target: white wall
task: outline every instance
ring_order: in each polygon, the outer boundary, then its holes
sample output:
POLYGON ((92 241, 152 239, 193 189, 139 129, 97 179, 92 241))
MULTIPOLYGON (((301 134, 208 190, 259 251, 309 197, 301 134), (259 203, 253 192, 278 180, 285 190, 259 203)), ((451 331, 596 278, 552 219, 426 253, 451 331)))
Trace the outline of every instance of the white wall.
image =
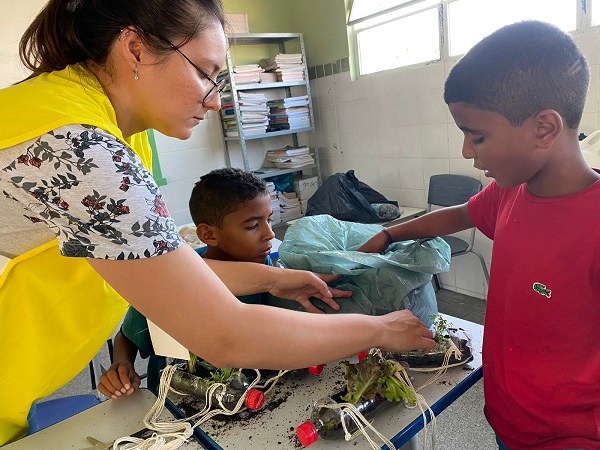
POLYGON ((195 127, 191 137, 185 141, 165 136, 155 131, 155 136, 162 174, 168 184, 160 188, 170 213, 177 224, 181 225, 192 222, 189 212, 188 203, 193 186, 200 176, 212 170, 226 166, 224 147, 220 122, 218 113, 209 111, 205 120, 195 127))
POLYGON ((10 0, 0 0, 0 88, 8 86, 24 78, 28 74, 21 66, 18 56, 18 44, 21 36, 34 17, 41 9, 47 0, 22 0, 18 1, 10 0))

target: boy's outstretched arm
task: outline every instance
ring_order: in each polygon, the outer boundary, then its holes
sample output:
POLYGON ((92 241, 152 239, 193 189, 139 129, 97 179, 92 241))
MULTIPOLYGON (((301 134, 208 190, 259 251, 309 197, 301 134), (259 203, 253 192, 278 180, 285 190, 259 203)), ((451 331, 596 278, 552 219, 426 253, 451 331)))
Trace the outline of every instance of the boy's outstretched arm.
POLYGON ((129 395, 138 390, 141 382, 139 375, 135 372, 134 365, 138 350, 134 343, 127 339, 120 330, 115 337, 113 352, 113 362, 107 371, 101 376, 98 389, 102 394, 114 399, 122 395, 129 395))
MULTIPOLYGON (((435 237, 453 233, 473 227, 473 224, 468 214, 467 203, 464 204, 445 208, 433 211, 422 216, 394 226, 386 229, 394 242, 417 239, 428 237, 435 237)), ((390 244, 387 236, 383 231, 376 234, 358 249, 358 251, 369 253, 382 253, 390 244)))

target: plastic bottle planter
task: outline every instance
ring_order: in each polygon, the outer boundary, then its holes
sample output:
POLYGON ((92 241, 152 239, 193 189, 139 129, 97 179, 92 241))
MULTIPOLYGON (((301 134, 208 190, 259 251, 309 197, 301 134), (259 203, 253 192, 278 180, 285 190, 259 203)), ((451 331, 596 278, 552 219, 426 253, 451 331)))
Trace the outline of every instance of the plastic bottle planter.
POLYGON ((460 358, 456 353, 451 353, 447 367, 453 367, 465 364, 473 358, 472 351, 471 337, 469 333, 460 328, 447 328, 446 340, 437 344, 432 350, 424 351, 418 350, 400 353, 393 353, 385 352, 384 357, 408 364, 410 370, 421 372, 430 372, 439 370, 443 366, 445 356, 452 343, 457 347, 460 352, 460 358))
MULTIPOLYGON (((245 395, 244 404, 248 409, 255 410, 261 409, 264 404, 265 397, 263 392, 257 389, 247 389, 250 383, 247 377, 238 371, 227 383, 224 387, 216 388, 212 395, 212 405, 219 405, 219 397, 223 407, 231 411, 235 408, 241 398, 245 395)), ((171 382, 171 387, 177 391, 192 395, 201 401, 205 401, 209 385, 202 378, 184 371, 178 370, 174 372, 171 382)))
MULTIPOLYGON (((342 392, 330 398, 326 397, 316 402, 313 406, 311 413, 310 420, 303 423, 297 427, 296 432, 298 438, 301 444, 306 447, 314 443, 320 438, 328 440, 340 439, 344 439, 344 429, 342 423, 345 423, 348 432, 353 433, 357 430, 357 426, 347 413, 343 412, 340 408, 323 406, 344 402, 341 398, 346 392, 342 392)), ((373 399, 363 401, 354 405, 359 412, 368 420, 380 411, 393 403, 378 395, 377 394, 373 399)))

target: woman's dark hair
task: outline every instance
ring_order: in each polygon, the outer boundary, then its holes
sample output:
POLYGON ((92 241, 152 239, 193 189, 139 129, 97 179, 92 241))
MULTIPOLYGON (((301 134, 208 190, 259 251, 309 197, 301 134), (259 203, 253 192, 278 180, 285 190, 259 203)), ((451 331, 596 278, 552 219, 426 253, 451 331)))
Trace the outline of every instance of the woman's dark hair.
POLYGON ((181 46, 201 33, 217 20, 224 27, 225 19, 221 0, 50 0, 26 30, 20 41, 19 52, 22 63, 32 72, 31 77, 47 72, 63 69, 69 65, 90 60, 99 65, 103 65, 106 61, 113 43, 117 39, 124 28, 133 27, 151 50, 158 54, 165 53, 173 49, 165 39, 181 46))

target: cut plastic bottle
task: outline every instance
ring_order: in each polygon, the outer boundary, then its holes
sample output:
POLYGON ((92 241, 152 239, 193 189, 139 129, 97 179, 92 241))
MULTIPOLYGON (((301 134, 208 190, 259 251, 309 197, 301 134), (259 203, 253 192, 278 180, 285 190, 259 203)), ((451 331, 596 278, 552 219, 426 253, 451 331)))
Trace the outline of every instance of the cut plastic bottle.
MULTIPOLYGON (((297 427, 296 434, 301 444, 305 447, 309 446, 321 438, 327 440, 344 439, 344 429, 342 424, 344 422, 349 433, 354 433, 358 428, 349 415, 337 407, 329 407, 323 405, 332 405, 345 402, 340 398, 346 393, 339 393, 332 397, 326 397, 316 402, 313 406, 311 413, 310 420, 303 423, 297 427)), ((371 418, 379 411, 390 405, 392 403, 377 394, 373 399, 363 401, 355 405, 356 409, 367 419, 371 418)))
MULTIPOLYGON (((228 410, 233 410, 244 395, 245 397, 243 405, 252 410, 258 410, 263 407, 265 399, 263 392, 254 388, 247 390, 250 383, 247 377, 238 371, 228 382, 225 386, 221 386, 213 391, 212 396, 212 405, 218 406, 220 397, 221 404, 228 410)), ((184 371, 176 370, 171 380, 171 387, 176 391, 192 395, 201 401, 205 401, 209 386, 202 378, 184 371)))

